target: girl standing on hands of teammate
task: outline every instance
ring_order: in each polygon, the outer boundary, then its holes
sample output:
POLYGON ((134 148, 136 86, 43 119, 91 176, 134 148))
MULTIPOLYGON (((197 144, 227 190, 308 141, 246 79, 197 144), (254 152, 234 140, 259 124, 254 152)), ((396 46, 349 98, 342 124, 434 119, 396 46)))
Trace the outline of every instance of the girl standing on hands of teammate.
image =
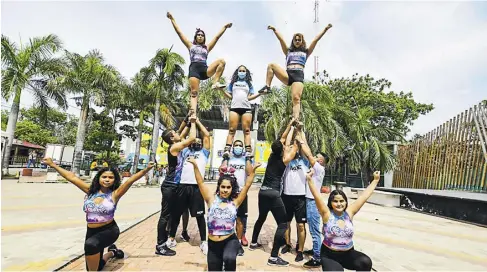
POLYGON ((231 103, 229 121, 229 131, 223 156, 225 158, 229 157, 232 144, 240 119, 242 120, 242 128, 244 135, 245 150, 249 156, 252 152, 251 147, 251 140, 250 129, 252 118, 252 109, 249 101, 255 99, 261 95, 261 93, 255 94, 252 84, 252 78, 251 73, 244 65, 240 65, 234 72, 230 83, 226 92, 225 90, 223 95, 232 100, 231 103))
POLYGON ((363 253, 355 250, 353 242, 354 227, 352 222, 354 217, 372 194, 380 179, 380 171, 374 172, 374 178, 361 196, 354 202, 349 205, 346 194, 340 190, 335 190, 330 193, 327 206, 321 199, 321 195, 313 183, 313 176, 314 172, 312 169, 307 175, 307 181, 311 192, 316 202, 316 205, 323 221, 323 231, 324 239, 322 243, 320 256, 323 271, 344 271, 344 269, 360 271, 371 271, 372 265, 371 259, 363 253))
POLYGON ((203 182, 203 178, 198 167, 198 163, 193 156, 189 156, 187 161, 193 165, 196 182, 203 197, 208 206, 208 253, 207 257, 208 267, 208 271, 222 271, 224 266, 226 271, 236 271, 236 263, 237 253, 240 246, 238 239, 235 233, 235 225, 237 217, 237 210, 246 197, 249 189, 253 182, 256 169, 261 165, 258 163, 252 167, 249 159, 246 163, 249 169, 245 183, 245 185, 239 193, 239 186, 236 178, 230 169, 221 175, 217 183, 217 188, 216 193, 211 192, 203 182))
POLYGON ((307 49, 303 34, 297 33, 293 35, 293 39, 290 46, 288 48, 281 34, 272 26, 268 26, 268 29, 273 31, 280 42, 283 53, 286 55, 286 70, 277 64, 273 63, 269 64, 267 68, 266 85, 258 92, 270 91, 271 83, 274 75, 284 84, 291 87, 291 92, 293 108, 293 117, 299 120, 300 110, 300 101, 304 86, 304 68, 307 60, 314 50, 318 42, 322 37, 332 26, 330 23, 328 26, 318 34, 307 49))
POLYGON ((62 168, 55 164, 52 159, 47 157, 43 160, 45 164, 53 168, 62 176, 67 180, 76 186, 86 194, 83 209, 86 214, 87 230, 84 248, 86 261, 86 266, 88 271, 98 271, 102 270, 108 260, 114 257, 120 259, 124 257, 124 253, 113 244, 119 237, 120 231, 118 226, 114 219, 114 216, 119 199, 126 193, 133 183, 142 177, 154 166, 154 162, 149 162, 148 167, 132 176, 122 184, 120 176, 116 169, 105 167, 99 170, 90 185, 79 178, 73 173, 62 168), (108 253, 103 255, 104 247, 108 247, 108 253))
POLYGON ((225 60, 219 58, 208 66, 207 65, 207 60, 208 54, 214 47, 219 39, 227 29, 231 27, 233 23, 229 23, 225 25, 211 42, 206 46, 206 36, 204 31, 198 28, 197 27, 192 44, 184 35, 170 12, 167 12, 167 16, 171 21, 174 28, 181 40, 188 49, 190 54, 190 59, 191 63, 189 69, 189 75, 188 75, 191 92, 190 108, 196 112, 197 106, 197 97, 199 89, 200 80, 206 80, 214 75, 212 89, 220 89, 225 87, 227 85, 219 83, 220 79, 225 67, 225 60))

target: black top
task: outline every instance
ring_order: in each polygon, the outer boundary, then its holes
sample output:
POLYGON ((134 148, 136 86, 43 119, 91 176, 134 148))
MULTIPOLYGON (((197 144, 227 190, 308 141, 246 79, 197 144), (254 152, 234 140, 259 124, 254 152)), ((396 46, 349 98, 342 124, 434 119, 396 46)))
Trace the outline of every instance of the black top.
POLYGON ((169 145, 167 153, 168 163, 168 165, 165 178, 164 181, 164 183, 168 182, 169 183, 175 183, 174 178, 175 180, 177 162, 178 162, 177 156, 173 156, 170 151, 172 145, 169 145))
POLYGON ((264 179, 261 185, 280 191, 281 187, 281 180, 285 170, 286 166, 283 161, 282 152, 276 153, 272 152, 268 160, 268 164, 265 173, 264 179))

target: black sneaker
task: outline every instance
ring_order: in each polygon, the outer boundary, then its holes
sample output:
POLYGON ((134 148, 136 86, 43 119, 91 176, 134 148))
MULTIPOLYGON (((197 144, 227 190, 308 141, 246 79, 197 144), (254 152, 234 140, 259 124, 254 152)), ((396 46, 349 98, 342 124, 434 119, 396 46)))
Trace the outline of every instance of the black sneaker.
POLYGON ((117 248, 115 244, 113 244, 108 247, 108 252, 113 252, 114 256, 114 258, 119 259, 123 259, 124 257, 125 256, 123 251, 117 248))
POLYGON ((250 243, 249 248, 250 251, 255 250, 259 248, 262 248, 263 247, 262 244, 258 243, 250 243))
POLYGON ((271 93, 272 91, 270 87, 269 86, 265 86, 259 90, 258 93, 271 93))
POLYGON ((289 252, 291 252, 292 247, 290 246, 292 245, 285 245, 281 250, 281 254, 285 254, 289 252))
POLYGON ((300 252, 298 251, 296 255, 295 262, 300 262, 304 260, 303 253, 304 252, 300 252))
POLYGON ((186 242, 189 242, 190 238, 190 237, 187 232, 188 231, 183 231, 180 236, 181 239, 186 242))
POLYGON ((237 256, 244 256, 244 250, 242 246, 239 247, 241 248, 239 248, 237 256))
POLYGON ((311 249, 312 250, 307 250, 303 252, 305 255, 314 255, 314 251, 311 249))
POLYGON ((311 258, 310 260, 305 263, 304 263, 303 267, 308 268, 316 268, 321 267, 321 262, 318 260, 313 259, 315 258, 311 258))
POLYGON ((267 264, 271 266, 278 266, 285 267, 289 266, 289 262, 286 261, 279 257, 270 257, 268 260, 267 264))
POLYGON ((173 250, 169 248, 164 244, 162 245, 157 245, 156 248, 155 254, 157 254, 163 256, 172 256, 176 255, 176 252, 173 250))

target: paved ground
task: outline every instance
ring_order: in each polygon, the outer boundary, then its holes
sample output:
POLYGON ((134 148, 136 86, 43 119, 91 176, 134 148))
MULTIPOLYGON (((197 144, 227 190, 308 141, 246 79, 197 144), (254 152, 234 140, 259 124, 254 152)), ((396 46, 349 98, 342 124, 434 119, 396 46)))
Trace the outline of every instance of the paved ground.
MULTIPOLYGON (((356 249, 364 252, 372 258, 374 268, 379 271, 487 271, 487 229, 467 224, 395 208, 388 208, 370 204, 366 204, 354 220, 356 231, 355 241, 356 249)), ((123 260, 110 261, 104 270, 165 271, 183 270, 200 271, 206 269, 206 257, 199 250, 199 237, 195 220, 190 220, 189 231, 192 238, 189 243, 179 243, 176 248, 178 254, 173 257, 164 257, 155 255, 154 250, 156 239, 156 227, 159 214, 157 214, 121 235, 117 244, 120 248, 124 249, 128 256, 123 260)), ((287 268, 279 268, 267 266, 266 261, 269 255, 276 224, 270 214, 262 230, 259 241, 266 246, 263 250, 250 251, 246 250, 245 255, 237 259, 237 270, 305 270, 301 265, 305 262, 298 263, 294 262, 294 255, 289 253, 281 256, 292 264, 287 268)), ((257 196, 258 188, 252 188, 250 192, 249 211, 249 228, 247 236, 250 240, 253 225, 257 216, 257 196)), ((66 266, 63 270, 83 270, 85 266, 83 257, 66 266)), ((311 248, 311 237, 308 233, 305 249, 311 248)), ((82 230, 76 240, 82 241, 82 230)), ((295 230, 293 230, 293 243, 295 243, 295 230)), ((38 269, 35 265, 28 269, 38 269)))
MULTIPOLYGON (((83 252, 84 237, 86 232, 85 214, 82 210, 83 194, 80 190, 71 184, 51 183, 17 183, 17 180, 2 180, 1 210, 2 224, 2 271, 22 270, 30 268, 38 270, 52 270, 83 252)), ((156 188, 132 188, 121 201, 118 207, 116 220, 122 231, 160 209, 160 190, 156 188)), ((34 182, 38 181, 36 177, 30 179, 34 182)))

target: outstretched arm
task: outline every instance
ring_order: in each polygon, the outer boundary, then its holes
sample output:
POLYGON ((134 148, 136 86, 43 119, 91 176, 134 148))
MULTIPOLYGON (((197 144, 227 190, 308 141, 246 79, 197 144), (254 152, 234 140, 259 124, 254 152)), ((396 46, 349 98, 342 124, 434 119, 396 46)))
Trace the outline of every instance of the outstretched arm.
POLYGON ((184 35, 179 27, 176 23, 175 19, 174 18, 170 12, 167 12, 167 17, 170 19, 173 26, 176 32, 181 40, 185 46, 189 49, 191 48, 192 44, 184 35))
POLYGON ((288 125, 282 135, 280 139, 281 143, 285 144, 285 142, 290 130, 293 125, 295 121, 295 119, 296 118, 292 117, 288 125))
POLYGON ((329 208, 326 206, 318 190, 315 186, 313 180, 314 170, 310 169, 306 176, 308 184, 308 186, 315 200, 316 205, 319 212, 322 217, 323 221, 325 221, 329 218, 330 212, 329 208))
POLYGON ((326 28, 319 33, 311 43, 308 49, 307 55, 310 56, 314 50, 318 42, 323 36, 332 26, 331 24, 328 24, 326 28))
POLYGON ((242 189, 238 196, 234 201, 235 204, 238 208, 244 200, 247 195, 248 191, 250 188, 254 180, 255 174, 256 169, 262 164, 260 163, 256 163, 253 167, 252 171, 248 174, 245 184, 242 189))
POLYGON ((218 41, 221 36, 222 36, 228 27, 229 29, 232 25, 232 23, 229 23, 225 25, 220 31, 213 39, 208 45, 208 52, 210 52, 214 47, 218 41))
POLYGON ((189 156, 187 159, 189 163, 193 164, 194 170, 195 178, 201 194, 203 198, 208 205, 209 206, 213 203, 214 199, 214 195, 207 187, 204 183, 204 180, 200 172, 197 164, 193 156, 189 156))
POLYGON ((172 145, 170 150, 169 151, 173 156, 177 156, 178 153, 182 150, 190 145, 195 141, 196 137, 196 126, 195 124, 196 116, 194 115, 190 117, 191 128, 190 129, 189 137, 183 140, 172 145))
POLYGON ((272 26, 268 26, 268 29, 272 30, 276 36, 280 43, 282 51, 286 56, 288 52, 288 49, 284 40, 281 34, 272 26))
POLYGON ((196 125, 197 123, 199 129, 202 136, 203 143, 203 147, 208 150, 210 149, 210 134, 204 125, 197 119, 196 121, 196 125))
POLYGON ((60 175, 73 184, 85 193, 88 193, 89 191, 90 186, 74 174, 74 173, 62 168, 54 163, 51 158, 47 157, 43 159, 43 162, 47 165, 55 169, 60 175))
POLYGON ((350 217, 352 218, 362 207, 368 199, 372 194, 376 187, 380 179, 380 171, 375 171, 374 174, 374 179, 370 183, 363 193, 356 201, 349 205, 348 209, 347 207, 347 213, 348 211, 350 217))
POLYGON ((186 127, 190 127, 188 125, 190 116, 193 115, 193 111, 191 110, 190 110, 185 118, 180 125, 179 129, 178 130, 178 135, 179 133, 181 138, 185 138, 187 132, 186 130, 186 134, 184 134, 184 137, 182 134, 186 127))
POLYGON ((311 167, 315 165, 316 161, 316 159, 313 155, 307 143, 306 137, 305 136, 304 131, 300 131, 299 130, 298 135, 296 138, 299 142, 300 143, 301 151, 302 155, 307 158, 307 159, 310 163, 311 167))
POLYGON ((113 192, 113 199, 116 204, 120 199, 129 189, 133 184, 135 182, 141 178, 154 167, 155 163, 153 162, 149 162, 147 167, 131 176, 131 177, 122 184, 121 183, 120 187, 113 192))

